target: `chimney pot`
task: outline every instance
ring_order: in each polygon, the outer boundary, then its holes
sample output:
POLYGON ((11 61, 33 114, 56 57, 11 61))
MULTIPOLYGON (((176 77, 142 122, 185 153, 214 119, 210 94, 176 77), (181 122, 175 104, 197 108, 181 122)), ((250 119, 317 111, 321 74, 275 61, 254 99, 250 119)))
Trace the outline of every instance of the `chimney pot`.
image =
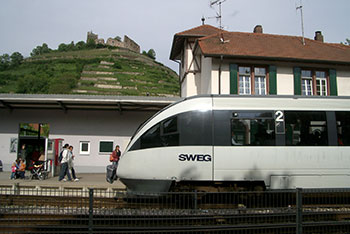
POLYGON ((322 42, 324 42, 324 38, 321 31, 316 31, 315 34, 314 40, 322 42))
POLYGON ((263 29, 261 25, 256 25, 254 28, 253 32, 256 33, 263 33, 263 29))

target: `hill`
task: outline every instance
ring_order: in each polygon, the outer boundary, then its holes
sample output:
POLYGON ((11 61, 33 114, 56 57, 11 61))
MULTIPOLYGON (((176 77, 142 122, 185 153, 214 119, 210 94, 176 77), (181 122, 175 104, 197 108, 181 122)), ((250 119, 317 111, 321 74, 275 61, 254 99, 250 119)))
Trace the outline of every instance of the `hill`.
POLYGON ((143 96, 149 95, 152 96, 179 96, 178 76, 174 71, 167 67, 144 55, 122 48, 114 48, 112 49, 104 48, 102 49, 91 49, 75 51, 61 52, 56 51, 42 55, 38 55, 25 59, 22 64, 12 67, 0 72, 0 93, 66 94, 130 95, 143 96))

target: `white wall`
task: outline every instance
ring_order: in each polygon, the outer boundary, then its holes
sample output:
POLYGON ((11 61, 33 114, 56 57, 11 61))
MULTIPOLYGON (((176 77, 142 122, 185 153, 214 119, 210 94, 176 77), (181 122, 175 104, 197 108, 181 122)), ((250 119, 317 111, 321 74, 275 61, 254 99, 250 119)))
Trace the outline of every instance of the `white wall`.
POLYGON ((278 66, 277 69, 277 94, 280 95, 294 95, 294 80, 293 67, 284 67, 278 66))
POLYGON ((69 110, 66 114, 62 111, 58 110, 15 110, 11 112, 7 110, 0 110, 0 158, 4 165, 4 170, 9 171, 12 163, 17 157, 17 153, 10 153, 10 141, 11 137, 18 137, 19 123, 48 123, 50 127, 49 139, 60 138, 64 138, 64 143, 68 143, 74 147, 74 154, 77 156, 75 160, 75 166, 77 173, 82 172, 105 172, 105 168, 109 163, 109 154, 99 154, 99 140, 113 140, 115 145, 117 144, 121 146, 122 152, 126 147, 130 138, 140 124, 155 113, 153 112, 124 112, 121 114, 117 111, 85 111, 69 110), (90 141, 90 155, 79 155, 80 141, 90 141))
POLYGON ((348 71, 343 71, 337 70, 337 80, 338 96, 350 96, 350 72, 348 71))
POLYGON ((201 63, 201 90, 200 94, 211 94, 212 86, 211 88, 212 70, 212 58, 202 56, 201 63))
MULTIPOLYGON (((230 78, 229 63, 222 63, 221 66, 221 88, 220 93, 223 94, 230 94, 230 78)), ((219 65, 220 67, 219 61, 213 61, 211 76, 211 93, 206 93, 209 94, 219 94, 219 65)))

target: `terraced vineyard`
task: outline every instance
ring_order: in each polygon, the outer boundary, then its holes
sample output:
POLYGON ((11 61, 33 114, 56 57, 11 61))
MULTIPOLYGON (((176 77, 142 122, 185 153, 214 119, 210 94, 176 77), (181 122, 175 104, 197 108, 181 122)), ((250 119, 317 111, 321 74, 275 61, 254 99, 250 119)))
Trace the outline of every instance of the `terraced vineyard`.
POLYGON ((58 93, 75 94, 122 95, 147 96, 179 96, 179 91, 178 78, 176 73, 172 70, 148 57, 122 48, 114 49, 105 49, 99 49, 64 52, 55 52, 26 59, 24 63, 15 68, 0 72, 0 92, 5 93, 58 93))

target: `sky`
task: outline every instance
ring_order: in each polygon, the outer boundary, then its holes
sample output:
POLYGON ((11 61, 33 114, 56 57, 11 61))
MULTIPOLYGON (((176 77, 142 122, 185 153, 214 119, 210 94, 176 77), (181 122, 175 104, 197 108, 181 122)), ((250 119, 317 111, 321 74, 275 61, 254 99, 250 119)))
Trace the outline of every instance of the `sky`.
MULTIPOLYGON (((155 50, 157 60, 178 72, 178 64, 169 59, 174 34, 202 25, 201 18, 206 17, 205 23, 215 26, 219 26, 217 20, 209 17, 215 16, 219 9, 216 5, 210 8, 210 0, 83 0, 0 0, 0 55, 6 53, 11 54, 17 51, 27 57, 36 46, 46 43, 53 49, 57 49, 58 44, 82 41, 86 41, 87 32, 91 30, 105 40, 110 37, 127 35, 139 44, 142 50, 147 51, 151 48, 155 50)), ((222 3, 222 24, 227 31, 251 32, 256 25, 262 25, 264 33, 286 35, 301 36, 301 13, 295 7, 300 5, 300 0, 227 0, 222 3)), ((349 22, 350 0, 302 0, 303 9, 305 37, 313 39, 315 31, 321 31, 324 36, 325 42, 337 43, 344 42, 346 38, 350 38, 349 22)))

